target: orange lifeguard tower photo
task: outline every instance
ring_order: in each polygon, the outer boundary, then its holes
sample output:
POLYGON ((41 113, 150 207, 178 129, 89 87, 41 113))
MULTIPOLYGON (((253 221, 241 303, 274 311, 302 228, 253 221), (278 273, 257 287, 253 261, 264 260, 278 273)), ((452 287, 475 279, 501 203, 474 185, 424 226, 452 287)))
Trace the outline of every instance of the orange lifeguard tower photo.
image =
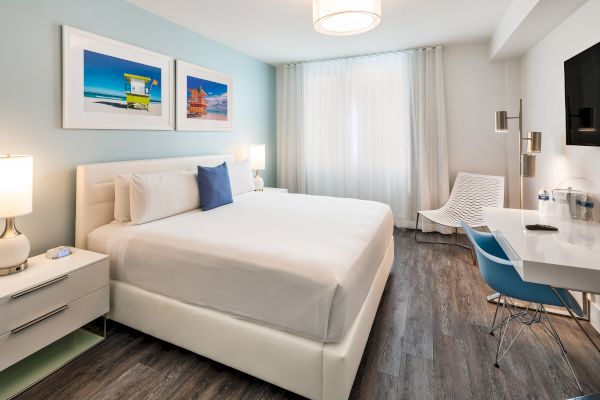
POLYGON ((190 96, 188 99, 188 117, 192 117, 199 118, 207 114, 206 107, 207 109, 208 103, 205 98, 207 94, 199 85, 197 89, 190 89, 190 96))

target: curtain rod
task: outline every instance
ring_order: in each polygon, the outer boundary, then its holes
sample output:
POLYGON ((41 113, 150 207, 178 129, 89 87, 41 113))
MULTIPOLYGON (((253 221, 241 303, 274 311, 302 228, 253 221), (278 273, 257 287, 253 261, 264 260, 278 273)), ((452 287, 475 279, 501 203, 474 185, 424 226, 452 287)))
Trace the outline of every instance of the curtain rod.
POLYGON ((283 63, 278 65, 295 65, 314 62, 323 62, 334 61, 344 59, 353 59, 362 58, 381 55, 385 55, 398 54, 408 52, 414 50, 426 50, 439 48, 443 47, 440 45, 433 46, 429 46, 419 47, 402 50, 397 50, 381 52, 372 53, 350 56, 343 56, 330 58, 320 59, 315 59, 302 61, 290 62, 283 63))

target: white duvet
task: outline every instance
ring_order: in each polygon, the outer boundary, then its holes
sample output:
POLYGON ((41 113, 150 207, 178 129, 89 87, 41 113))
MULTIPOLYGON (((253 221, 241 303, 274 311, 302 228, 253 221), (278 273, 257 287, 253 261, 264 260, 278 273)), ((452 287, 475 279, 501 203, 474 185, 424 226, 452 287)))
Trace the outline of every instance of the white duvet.
POLYGON ((94 230, 88 237, 88 249, 110 254, 111 278, 188 303, 211 308, 323 342, 338 342, 353 322, 367 295, 393 233, 393 220, 390 208, 384 204, 360 200, 276 193, 253 192, 234 197, 234 203, 204 212, 197 210, 141 225, 130 225, 114 222, 94 230))

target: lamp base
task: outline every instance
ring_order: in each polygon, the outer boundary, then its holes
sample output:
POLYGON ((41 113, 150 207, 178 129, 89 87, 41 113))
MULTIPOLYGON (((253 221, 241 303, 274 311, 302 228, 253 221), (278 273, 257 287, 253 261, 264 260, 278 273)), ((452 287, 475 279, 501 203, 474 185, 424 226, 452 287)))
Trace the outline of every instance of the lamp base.
POLYGON ((25 261, 21 263, 12 267, 8 267, 0 268, 0 276, 4 276, 14 274, 20 272, 28 268, 28 263, 29 262, 25 261))
POLYGON ((19 232, 14 223, 14 218, 6 218, 5 230, 0 235, 0 276, 10 275, 21 271, 27 268, 27 261, 30 251, 30 243, 26 236, 19 232))
POLYGON ((254 190, 257 191, 263 191, 264 187, 264 182, 261 176, 260 177, 260 173, 257 169, 256 174, 256 176, 255 176, 253 181, 254 185, 254 190))

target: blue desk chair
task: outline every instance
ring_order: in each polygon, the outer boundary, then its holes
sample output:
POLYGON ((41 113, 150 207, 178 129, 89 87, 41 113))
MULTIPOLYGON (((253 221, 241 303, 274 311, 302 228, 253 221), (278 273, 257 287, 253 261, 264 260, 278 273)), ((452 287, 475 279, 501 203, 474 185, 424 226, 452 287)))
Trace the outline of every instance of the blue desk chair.
MULTIPOLYGON (((566 289, 554 289, 547 285, 526 282, 522 280, 513 265, 491 233, 479 232, 469 227, 465 222, 461 220, 461 226, 473 245, 482 277, 490 287, 500 293, 490 332, 492 336, 498 329, 500 333, 494 365, 499 368, 499 364, 506 355, 516 340, 526 327, 541 341, 538 335, 532 328, 534 324, 538 326, 542 332, 546 333, 559 347, 561 356, 565 360, 573 379, 572 382, 581 393, 582 389, 567 357, 565 347, 553 326, 546 312, 545 305, 562 307, 566 305, 572 312, 579 316, 583 316, 583 311, 573 296, 566 289), (512 340, 506 345, 506 334, 508 326, 513 321, 517 321, 522 325, 512 340), (519 309, 515 304, 514 299, 529 303, 525 309, 519 309), (495 324, 500 306, 503 310, 500 322, 495 324), (509 315, 504 317, 507 310, 509 315), (506 348, 502 349, 503 344, 506 348), (529 308, 533 304, 533 308, 529 308)), ((569 376, 559 363, 554 360, 557 365, 565 374, 569 376)))

